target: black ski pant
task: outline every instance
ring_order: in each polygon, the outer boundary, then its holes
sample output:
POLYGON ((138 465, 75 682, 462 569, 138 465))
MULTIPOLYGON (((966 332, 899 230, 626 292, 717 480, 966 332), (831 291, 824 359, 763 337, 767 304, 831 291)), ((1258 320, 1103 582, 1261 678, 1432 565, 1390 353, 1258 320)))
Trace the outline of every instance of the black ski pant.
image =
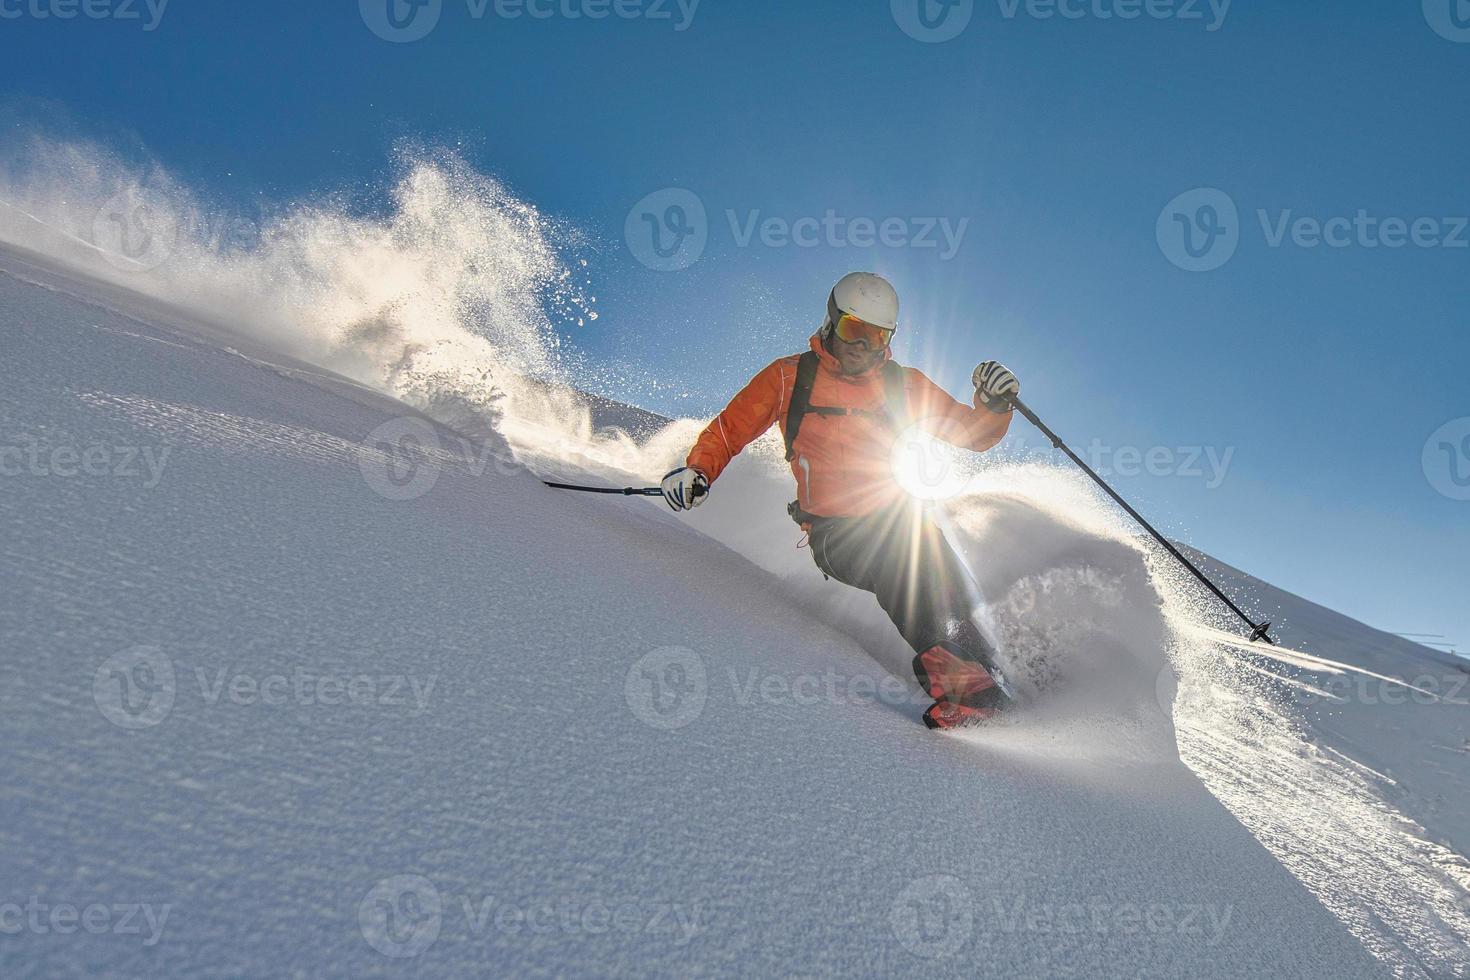
POLYGON ((879 603, 916 654, 924 652, 942 640, 951 640, 962 654, 992 670, 995 661, 990 646, 969 616, 977 597, 966 570, 938 528, 919 505, 905 501, 863 517, 835 518, 800 515, 810 522, 809 544, 816 564, 826 575, 875 595, 879 603))

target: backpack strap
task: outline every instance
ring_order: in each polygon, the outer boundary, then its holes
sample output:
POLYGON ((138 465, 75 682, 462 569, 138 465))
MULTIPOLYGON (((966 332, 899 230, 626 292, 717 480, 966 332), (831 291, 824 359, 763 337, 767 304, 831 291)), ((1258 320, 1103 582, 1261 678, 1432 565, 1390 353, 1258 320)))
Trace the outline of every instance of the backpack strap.
POLYGON ((890 359, 884 362, 882 366, 883 378, 888 411, 895 433, 902 432, 909 424, 909 416, 905 386, 905 369, 896 362, 890 359))
POLYGON ((802 420, 808 409, 813 385, 819 362, 818 355, 809 349, 801 354, 798 361, 795 381, 788 410, 784 432, 786 453, 785 457, 788 462, 795 456, 794 445, 802 420))
MULTIPOLYGON (((819 361, 818 354, 807 350, 800 355, 784 431, 787 462, 795 456, 794 445, 804 416, 809 413, 833 415, 874 414, 866 411, 810 406, 812 389, 819 361)), ((881 367, 888 417, 896 433, 908 426, 908 409, 904 382, 905 378, 904 367, 889 359, 881 367)))

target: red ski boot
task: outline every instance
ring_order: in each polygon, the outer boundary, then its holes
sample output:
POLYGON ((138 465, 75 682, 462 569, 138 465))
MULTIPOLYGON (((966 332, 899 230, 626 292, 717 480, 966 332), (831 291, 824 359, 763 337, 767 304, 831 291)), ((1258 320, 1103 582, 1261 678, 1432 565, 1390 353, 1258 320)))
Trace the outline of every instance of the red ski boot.
POLYGON ((922 688, 936 701, 923 715, 924 722, 930 729, 948 729, 984 722, 1010 703, 1007 696, 983 665, 963 655, 955 644, 949 641, 942 641, 913 658, 913 669, 922 688))
POLYGON ((953 642, 946 640, 915 656, 912 665, 920 686, 933 698, 958 703, 967 703, 997 686, 989 671, 979 663, 964 656, 953 642))
POLYGON ((979 724, 993 717, 997 712, 992 708, 973 707, 944 700, 936 700, 934 704, 923 713, 923 721, 928 728, 937 730, 954 729, 979 724))

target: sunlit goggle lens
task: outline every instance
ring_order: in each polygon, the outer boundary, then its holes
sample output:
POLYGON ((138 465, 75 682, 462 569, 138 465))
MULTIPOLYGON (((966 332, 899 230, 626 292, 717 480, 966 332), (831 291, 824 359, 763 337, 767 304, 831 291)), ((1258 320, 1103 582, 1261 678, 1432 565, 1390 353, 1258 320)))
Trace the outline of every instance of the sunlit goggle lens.
POLYGON ((887 346, 894 331, 876 326, 846 313, 840 315, 835 324, 835 331, 838 338, 847 343, 864 341, 870 349, 877 350, 887 346))

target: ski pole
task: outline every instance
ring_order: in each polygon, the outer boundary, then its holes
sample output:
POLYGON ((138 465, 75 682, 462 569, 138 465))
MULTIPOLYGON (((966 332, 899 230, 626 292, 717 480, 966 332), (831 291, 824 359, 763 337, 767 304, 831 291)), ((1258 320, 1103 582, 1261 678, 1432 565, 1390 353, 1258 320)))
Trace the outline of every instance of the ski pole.
POLYGON ((627 495, 662 496, 662 490, 658 487, 647 487, 643 488, 629 487, 619 489, 576 485, 547 481, 541 481, 546 485, 553 488, 584 492, 627 495))
POLYGON ((1264 639, 1268 644, 1276 645, 1268 633, 1271 624, 1267 621, 1257 624, 1241 609, 1192 562, 1146 520, 1139 512, 1128 503, 1051 430, 1048 426, 1015 395, 1009 395, 1009 400, 1016 410, 1041 431, 1050 441, 1054 447, 1062 451, 1135 520, 1163 547, 1180 562, 1202 583, 1240 618, 1251 627, 1250 640, 1264 639))
MULTIPOLYGON (((561 483, 550 481, 541 481, 549 487, 580 492, 661 497, 664 493, 660 487, 638 487, 614 488, 594 487, 561 483)), ((694 496, 702 496, 705 491, 700 490, 694 496)))

